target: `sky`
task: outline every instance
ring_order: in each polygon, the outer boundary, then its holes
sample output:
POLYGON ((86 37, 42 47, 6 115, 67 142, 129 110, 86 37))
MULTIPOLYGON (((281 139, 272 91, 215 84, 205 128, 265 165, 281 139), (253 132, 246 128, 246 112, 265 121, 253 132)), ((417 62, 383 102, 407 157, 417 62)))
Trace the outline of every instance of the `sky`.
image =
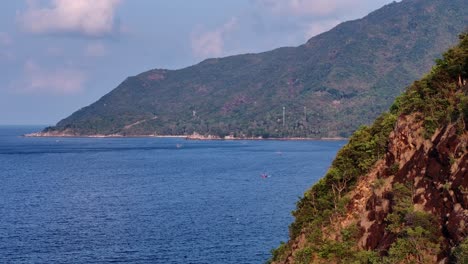
POLYGON ((73 112, 94 102, 117 86, 127 77, 155 68, 180 69, 200 62, 207 58, 222 57, 236 54, 261 52, 284 46, 299 46, 317 34, 327 31, 341 22, 359 18, 393 1, 385 0, 198 0, 194 1, 180 0, 17 0, 13 1, 2 1, 0 11, 0 119, 2 125, 53 125, 73 112))

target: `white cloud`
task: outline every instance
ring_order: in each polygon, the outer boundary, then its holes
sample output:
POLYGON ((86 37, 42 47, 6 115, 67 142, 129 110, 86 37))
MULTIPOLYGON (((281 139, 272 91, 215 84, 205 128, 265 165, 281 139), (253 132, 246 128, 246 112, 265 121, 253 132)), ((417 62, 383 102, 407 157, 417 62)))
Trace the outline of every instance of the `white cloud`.
POLYGON ((85 48, 84 53, 86 56, 93 57, 99 57, 104 56, 106 55, 108 51, 106 46, 101 42, 94 42, 87 44, 87 46, 85 48))
POLYGON ((48 46, 46 49, 47 56, 48 55, 55 57, 63 56, 65 52, 64 48, 60 46, 55 46, 56 45, 52 46, 48 46))
POLYGON ((3 46, 8 46, 12 45, 13 41, 12 37, 9 34, 5 32, 0 32, 0 45, 3 46))
POLYGON ((83 91, 83 86, 87 76, 81 71, 76 69, 68 68, 47 69, 38 65, 33 61, 27 61, 24 66, 24 75, 23 80, 19 83, 14 85, 14 88, 17 92, 39 94, 75 94, 83 91))
POLYGON ((15 60, 15 55, 12 51, 8 50, 0 50, 0 63, 5 62, 10 62, 15 60))
POLYGON ((256 13, 260 14, 257 19, 263 34, 274 34, 278 36, 278 39, 289 39, 292 41, 282 41, 288 45, 293 45, 302 44, 304 40, 306 41, 312 37, 331 29, 335 26, 344 21, 361 17, 384 4, 388 4, 391 0, 252 0, 254 7, 256 13))
POLYGON ((0 63, 9 61, 13 61, 15 58, 15 56, 12 50, 13 39, 12 38, 8 33, 4 32, 0 32, 0 63))
POLYGON ((258 5, 262 8, 266 9, 273 13, 278 14, 301 15, 323 16, 327 16, 332 14, 338 11, 345 11, 350 8, 358 8, 373 2, 374 0, 255 0, 258 5))
POLYGON ((227 35, 238 27, 238 23, 237 18, 231 18, 230 20, 221 26, 213 30, 208 30, 208 31, 198 28, 193 31, 191 35, 191 41, 192 51, 195 56, 201 58, 214 57, 218 57, 224 54, 225 39, 227 35))
POLYGON ((338 20, 325 20, 323 21, 318 21, 307 25, 305 29, 305 37, 308 39, 326 31, 329 30, 340 23, 340 21, 338 20))
POLYGON ((38 2, 34 0, 28 1, 28 8, 24 13, 20 13, 18 17, 21 24, 26 31, 37 34, 48 33, 78 33, 87 36, 98 37, 108 35, 114 33, 116 29, 114 15, 115 17, 115 10, 121 1, 119 0, 50 0, 50 6, 46 7, 40 6, 38 2))

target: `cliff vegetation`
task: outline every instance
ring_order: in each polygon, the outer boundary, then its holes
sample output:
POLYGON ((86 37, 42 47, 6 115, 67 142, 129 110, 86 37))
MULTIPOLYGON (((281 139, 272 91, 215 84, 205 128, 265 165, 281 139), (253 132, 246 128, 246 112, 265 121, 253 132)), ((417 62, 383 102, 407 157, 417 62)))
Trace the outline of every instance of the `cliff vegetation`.
POLYGON ((293 213, 295 220, 290 227, 290 240, 272 251, 272 263, 468 263, 468 159, 467 155, 468 133, 468 34, 462 34, 459 45, 447 51, 427 75, 407 88, 405 92, 395 100, 389 111, 383 114, 370 126, 361 127, 352 135, 348 144, 340 150, 324 178, 314 185, 297 204, 297 208, 293 213))

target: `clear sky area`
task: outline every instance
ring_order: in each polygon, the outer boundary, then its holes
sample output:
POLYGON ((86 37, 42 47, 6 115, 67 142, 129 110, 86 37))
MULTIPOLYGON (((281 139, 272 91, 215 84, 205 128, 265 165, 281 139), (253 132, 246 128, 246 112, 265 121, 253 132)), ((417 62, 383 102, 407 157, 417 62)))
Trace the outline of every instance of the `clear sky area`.
POLYGON ((29 124, 52 125, 79 109, 92 103, 113 89, 127 77, 155 68, 178 69, 195 64, 207 58, 228 56, 234 54, 260 52, 284 46, 299 46, 315 35, 330 29, 341 22, 359 18, 393 1, 385 0, 16 0, 1 2, 0 14, 0 124, 29 124))

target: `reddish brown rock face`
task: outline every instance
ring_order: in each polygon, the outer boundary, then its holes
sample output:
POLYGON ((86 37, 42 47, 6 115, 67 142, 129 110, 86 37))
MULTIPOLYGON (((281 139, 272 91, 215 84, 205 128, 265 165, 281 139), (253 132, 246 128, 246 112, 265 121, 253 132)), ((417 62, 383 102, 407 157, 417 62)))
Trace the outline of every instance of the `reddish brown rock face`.
MULTIPOLYGON (((443 252, 439 259, 445 258, 452 246, 461 242, 468 233, 468 209, 467 141, 468 136, 466 130, 462 133, 457 133, 456 127, 449 125, 437 131, 430 140, 426 140, 421 136, 422 130, 422 124, 414 123, 412 117, 400 117, 395 129, 390 136, 390 142, 385 160, 386 168, 398 165, 399 169, 394 174, 392 183, 413 183, 413 201, 417 209, 432 213, 437 218, 439 230, 444 240, 442 244, 444 248, 443 252)), ((393 199, 391 189, 379 195, 374 193, 368 201, 366 206, 367 220, 373 224, 365 231, 367 239, 364 243, 364 249, 386 251, 396 239, 395 235, 386 230, 385 217, 392 212, 393 199), (389 210, 382 210, 381 203, 390 202, 389 210)), ((382 178, 389 177, 391 173, 389 169, 381 171, 382 178)))

